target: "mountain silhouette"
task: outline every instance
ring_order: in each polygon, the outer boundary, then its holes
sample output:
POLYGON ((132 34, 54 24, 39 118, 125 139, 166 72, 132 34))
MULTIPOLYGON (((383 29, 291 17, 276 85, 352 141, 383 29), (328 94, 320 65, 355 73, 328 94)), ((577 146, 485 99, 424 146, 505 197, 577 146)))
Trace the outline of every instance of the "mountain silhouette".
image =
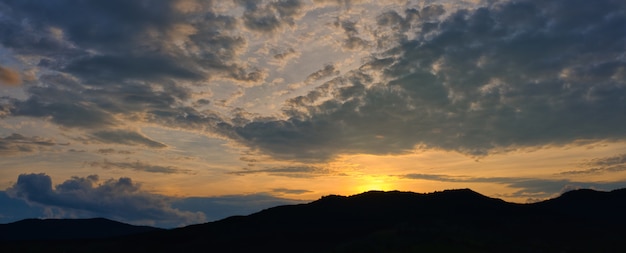
POLYGON ((626 189, 604 192, 589 190, 578 190, 566 193, 557 198, 533 204, 516 204, 484 196, 468 189, 461 189, 424 194, 394 191, 390 192, 372 191, 348 197, 332 195, 307 204, 281 206, 270 208, 248 216, 235 216, 218 221, 168 230, 162 230, 114 238, 82 240, 53 240, 7 241, 3 243, 7 252, 113 252, 125 251, 146 252, 626 252, 626 189))
POLYGON ((123 223, 102 218, 95 218, 91 219, 28 219, 6 224, 0 224, 0 241, 25 240, 57 240, 80 239, 90 239, 123 236, 161 230, 162 229, 146 226, 136 226, 123 223))

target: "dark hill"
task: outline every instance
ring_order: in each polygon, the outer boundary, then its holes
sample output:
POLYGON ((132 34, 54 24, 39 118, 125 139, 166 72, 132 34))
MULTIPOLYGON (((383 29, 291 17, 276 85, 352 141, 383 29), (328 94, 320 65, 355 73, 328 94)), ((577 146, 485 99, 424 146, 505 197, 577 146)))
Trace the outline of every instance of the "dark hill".
MULTIPOLYGON (((46 249, 61 252, 110 252, 119 250, 141 252, 626 252, 626 205, 626 190, 603 192, 588 190, 581 190, 568 193, 558 198, 534 204, 514 204, 486 197, 470 190, 465 189, 422 194, 406 192, 368 192, 348 197, 338 196, 328 196, 307 204, 274 207, 248 216, 237 216, 214 222, 169 230, 104 240, 47 242, 46 249)), ((35 252, 41 249, 41 243, 36 242, 24 243, 7 243, 8 252, 35 252)))
POLYGON ((13 240, 55 240, 78 239, 89 239, 122 236, 160 230, 162 230, 157 228, 145 226, 136 226, 123 223, 102 218, 94 218, 92 219, 28 219, 6 224, 0 224, 0 241, 13 240))

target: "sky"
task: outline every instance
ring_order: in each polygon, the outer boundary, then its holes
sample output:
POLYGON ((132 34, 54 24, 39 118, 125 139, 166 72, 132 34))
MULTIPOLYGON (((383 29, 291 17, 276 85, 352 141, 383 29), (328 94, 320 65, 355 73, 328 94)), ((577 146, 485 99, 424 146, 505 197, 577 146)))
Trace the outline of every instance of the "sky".
POLYGON ((130 223, 172 227, 205 222, 237 214, 246 214, 279 204, 304 203, 330 194, 351 195, 370 190, 429 192, 467 187, 487 196, 520 203, 541 201, 577 187, 610 190, 626 187, 626 4, 619 0, 420 0, 370 1, 348 0, 211 1, 191 0, 86 1, 72 0, 0 0, 0 223, 28 217, 53 218, 106 217, 130 223))

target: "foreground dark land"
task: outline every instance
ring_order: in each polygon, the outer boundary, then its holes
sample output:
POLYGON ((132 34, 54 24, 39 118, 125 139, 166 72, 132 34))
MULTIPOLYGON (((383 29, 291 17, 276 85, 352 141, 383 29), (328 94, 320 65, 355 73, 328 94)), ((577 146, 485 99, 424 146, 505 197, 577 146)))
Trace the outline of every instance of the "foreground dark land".
POLYGON ((56 228, 48 222, 48 227, 42 225, 45 221, 29 220, 0 226, 0 251, 5 252, 370 252, 626 252, 626 188, 609 192, 601 192, 590 190, 580 190, 569 192, 555 199, 533 204, 514 204, 483 196, 470 190, 452 190, 427 194, 404 192, 369 192, 349 197, 329 196, 307 204, 275 207, 247 216, 237 216, 214 222, 169 230, 130 226, 102 219, 80 220, 56 220, 56 228), (29 239, 18 231, 41 231, 30 233, 35 240, 29 239), (53 237, 44 237, 50 231, 57 231, 53 237), (93 231, 109 231, 108 235, 93 231), (71 222, 75 225, 65 225, 71 222))

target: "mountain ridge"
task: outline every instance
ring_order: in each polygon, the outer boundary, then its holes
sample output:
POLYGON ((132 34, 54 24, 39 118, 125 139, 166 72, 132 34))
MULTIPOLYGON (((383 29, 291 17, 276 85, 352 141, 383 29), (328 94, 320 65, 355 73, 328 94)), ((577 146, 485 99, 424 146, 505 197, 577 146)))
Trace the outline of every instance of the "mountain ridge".
POLYGON ((104 218, 72 219, 43 219, 31 218, 5 224, 0 224, 0 241, 21 240, 56 240, 79 239, 94 239, 101 238, 116 237, 162 230, 163 229, 147 226, 142 226, 132 225, 104 218))
MULTIPOLYGON (((232 252, 268 251, 277 252, 409 252, 430 251, 457 252, 562 252, 604 252, 626 251, 626 246, 622 239, 626 237, 626 218, 622 217, 626 210, 626 190, 603 192, 592 190, 577 190, 552 199, 530 204, 511 203, 482 195, 469 189, 458 189, 431 193, 393 192, 372 191, 350 196, 328 195, 310 203, 272 207, 247 216, 233 216, 222 220, 172 229, 112 238, 86 241, 74 240, 63 242, 56 241, 45 244, 66 252, 111 252, 122 246, 129 250, 144 252, 203 252, 209 249, 232 252)), ((38 242, 18 243, 9 244, 15 251, 43 252, 37 250, 38 242)))

